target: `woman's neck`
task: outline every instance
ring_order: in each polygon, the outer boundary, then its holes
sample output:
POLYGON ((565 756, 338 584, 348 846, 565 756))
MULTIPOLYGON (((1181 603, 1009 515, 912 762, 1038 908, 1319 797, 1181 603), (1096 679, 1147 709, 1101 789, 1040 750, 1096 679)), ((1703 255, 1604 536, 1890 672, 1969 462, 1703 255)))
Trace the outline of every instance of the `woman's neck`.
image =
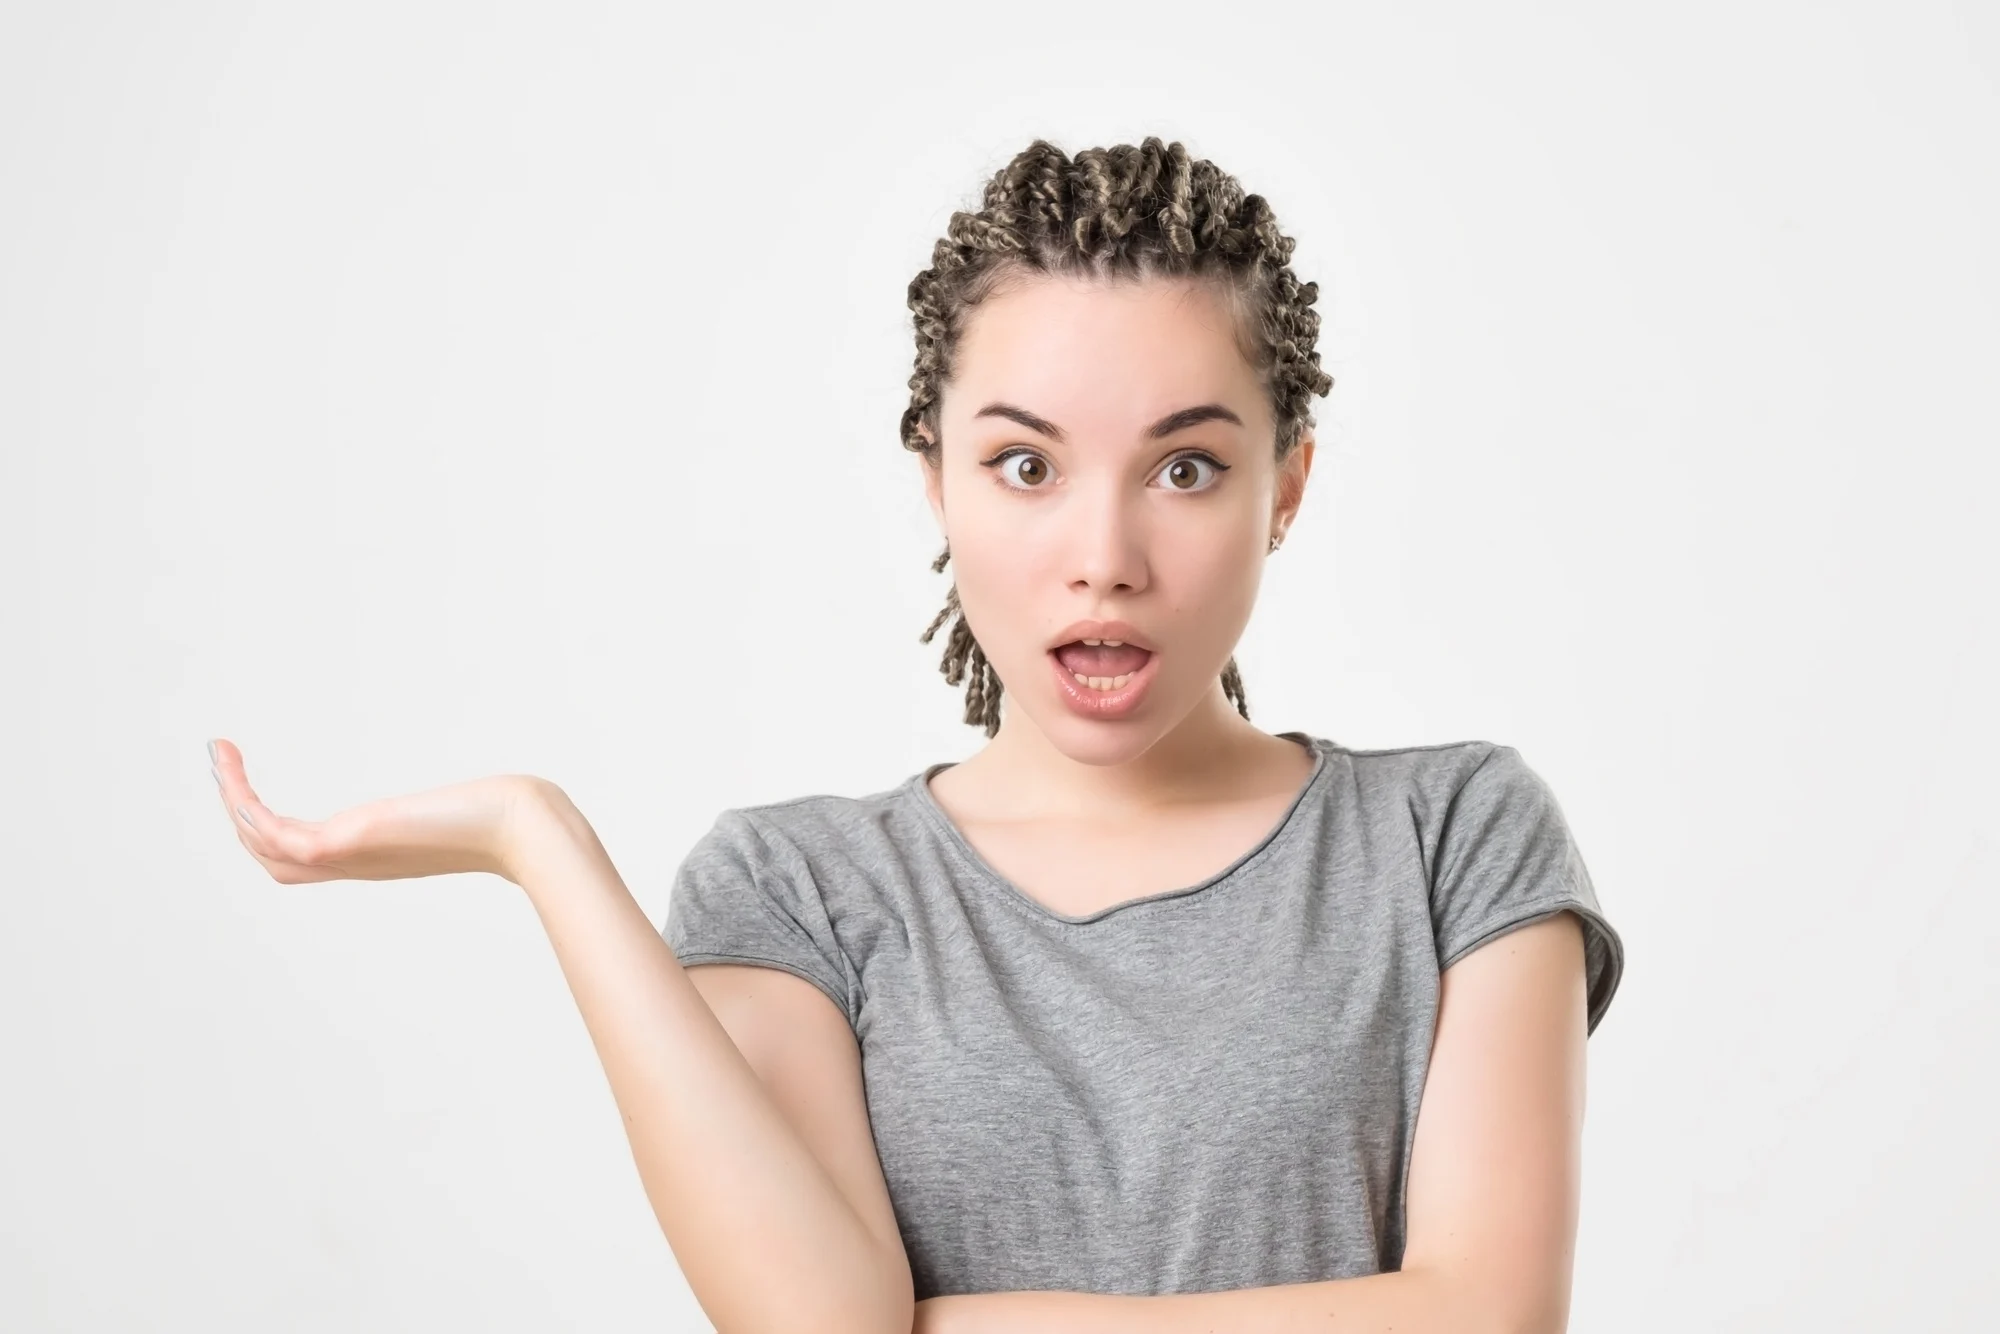
POLYGON ((1116 819, 1141 816, 1175 806, 1241 799, 1265 791, 1295 791, 1311 768, 1314 757, 1295 742, 1262 731, 1237 714, 1218 685, 1194 711, 1142 753, 1120 761, 1096 764, 1065 755, 1024 713, 1009 711, 995 737, 975 755, 947 771, 956 802, 982 819, 1019 820, 1046 817, 1116 819))

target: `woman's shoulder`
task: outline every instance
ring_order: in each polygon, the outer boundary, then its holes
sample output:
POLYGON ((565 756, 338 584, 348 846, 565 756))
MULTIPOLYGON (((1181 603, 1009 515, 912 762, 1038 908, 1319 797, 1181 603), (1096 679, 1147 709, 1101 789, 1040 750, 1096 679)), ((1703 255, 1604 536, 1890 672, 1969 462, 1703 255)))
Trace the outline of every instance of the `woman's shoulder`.
POLYGON ((1455 784, 1482 770, 1522 767, 1520 754, 1514 747, 1482 738, 1386 747, 1362 747, 1346 745, 1334 739, 1306 734, 1332 761, 1351 769, 1360 781, 1375 783, 1417 782, 1426 786, 1455 784))
POLYGON ((1535 814, 1556 803, 1549 785, 1514 746, 1485 739, 1379 747, 1355 747, 1317 736, 1313 741, 1324 753, 1326 766, 1337 770, 1324 795, 1335 802, 1355 802, 1381 818, 1415 818, 1420 825, 1433 827, 1454 814, 1470 818, 1485 810, 1535 814))
POLYGON ((832 844, 850 845, 858 838, 896 836, 916 817, 918 773, 893 784, 852 795, 821 790, 723 808, 717 816, 709 837, 756 844, 765 848, 781 842, 805 852, 832 844))

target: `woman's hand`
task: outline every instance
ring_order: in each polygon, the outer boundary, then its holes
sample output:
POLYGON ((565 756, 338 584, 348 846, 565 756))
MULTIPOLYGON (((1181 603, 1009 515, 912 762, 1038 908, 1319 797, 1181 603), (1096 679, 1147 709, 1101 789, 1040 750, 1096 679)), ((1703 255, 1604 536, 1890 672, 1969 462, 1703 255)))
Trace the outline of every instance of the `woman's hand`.
POLYGON ((549 785, 526 774, 488 777, 351 807, 319 823, 280 816, 262 803, 249 785, 238 748, 224 739, 209 743, 212 770, 239 841, 278 883, 293 884, 338 880, 392 880, 481 871, 510 878, 507 854, 509 833, 523 808, 543 795, 549 785))

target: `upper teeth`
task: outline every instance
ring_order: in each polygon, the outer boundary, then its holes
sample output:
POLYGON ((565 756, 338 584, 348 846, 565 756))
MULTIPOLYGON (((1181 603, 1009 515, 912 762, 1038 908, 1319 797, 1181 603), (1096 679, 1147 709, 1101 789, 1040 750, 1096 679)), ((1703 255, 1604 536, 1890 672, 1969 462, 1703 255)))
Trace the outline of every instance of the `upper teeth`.
POLYGON ((1080 641, 1089 646, 1122 646, 1124 641, 1112 639, 1093 639, 1087 638, 1080 641))

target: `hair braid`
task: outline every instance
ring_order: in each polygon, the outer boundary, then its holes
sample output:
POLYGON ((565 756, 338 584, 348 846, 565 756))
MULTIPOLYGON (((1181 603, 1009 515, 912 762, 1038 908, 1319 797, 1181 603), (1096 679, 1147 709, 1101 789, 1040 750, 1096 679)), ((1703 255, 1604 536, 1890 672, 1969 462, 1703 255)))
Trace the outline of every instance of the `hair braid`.
MULTIPOLYGON (((1150 136, 1140 144, 1085 149, 1072 156, 1039 137, 985 182, 978 212, 956 211, 932 251, 931 264, 910 282, 907 295, 917 343, 908 404, 899 424, 903 447, 941 463, 939 406, 970 312, 1010 280, 1039 274, 1100 278, 1176 277, 1218 282, 1237 304, 1239 345, 1266 387, 1274 414, 1277 459, 1285 459, 1313 425, 1310 399, 1327 394, 1334 381, 1319 365, 1318 283, 1300 282, 1288 265, 1296 242, 1282 232, 1268 202, 1207 160, 1192 158, 1182 144, 1150 136)), ((1002 684, 964 618, 954 581, 943 608, 919 639, 928 644, 947 620, 954 620, 939 667, 948 685, 966 683, 965 722, 998 733, 1002 684)), ((1249 715, 1241 673, 1232 654, 1220 679, 1226 697, 1246 720, 1249 715)), ((950 557, 948 543, 931 567, 941 573, 950 557)))
MULTIPOLYGON (((989 738, 997 733, 1000 723, 1000 703, 1001 688, 998 678, 962 616, 955 584, 948 593, 945 605, 920 637, 920 642, 929 643, 948 617, 959 616, 948 637, 941 669, 948 684, 957 685, 969 670, 972 678, 968 686, 964 719, 968 724, 983 725, 989 738)), ((941 571, 949 558, 949 544, 932 564, 933 573, 941 571)))

